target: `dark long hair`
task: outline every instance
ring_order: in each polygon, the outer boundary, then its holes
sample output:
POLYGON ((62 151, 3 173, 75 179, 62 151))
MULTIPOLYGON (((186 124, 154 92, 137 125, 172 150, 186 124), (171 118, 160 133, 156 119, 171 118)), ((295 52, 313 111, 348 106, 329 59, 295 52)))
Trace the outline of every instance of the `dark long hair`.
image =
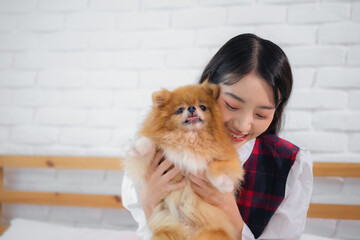
POLYGON ((244 76, 253 71, 260 77, 270 84, 272 88, 276 107, 273 120, 268 128, 263 134, 267 133, 278 134, 281 128, 282 122, 282 114, 290 96, 293 83, 291 68, 287 57, 280 47, 268 40, 259 37, 253 34, 241 34, 229 40, 213 57, 205 68, 200 79, 200 83, 209 78, 210 82, 217 84, 231 85, 240 80, 244 76))

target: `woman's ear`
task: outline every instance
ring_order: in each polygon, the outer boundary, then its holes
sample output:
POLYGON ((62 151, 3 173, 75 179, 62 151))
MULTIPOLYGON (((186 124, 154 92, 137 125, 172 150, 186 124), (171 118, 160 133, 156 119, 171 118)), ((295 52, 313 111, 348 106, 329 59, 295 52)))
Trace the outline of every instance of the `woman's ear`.
POLYGON ((155 92, 152 95, 152 99, 154 106, 159 107, 163 106, 167 103, 170 98, 171 94, 171 92, 165 89, 163 89, 163 90, 155 92))

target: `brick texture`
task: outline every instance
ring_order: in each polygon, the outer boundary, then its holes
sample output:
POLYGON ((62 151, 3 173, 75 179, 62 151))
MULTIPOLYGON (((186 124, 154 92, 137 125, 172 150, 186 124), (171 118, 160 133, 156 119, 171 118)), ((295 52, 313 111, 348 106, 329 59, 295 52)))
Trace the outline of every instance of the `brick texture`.
MULTIPOLYGON (((359 1, 265 0, 90 0, 0 0, 0 154, 66 155, 81 156, 122 156, 124 147, 135 134, 151 105, 151 94, 162 88, 173 89, 179 86, 197 82, 204 67, 219 48, 228 40, 237 34, 250 32, 273 41, 283 48, 291 63, 294 79, 294 89, 288 106, 281 135, 297 145, 311 150, 314 161, 349 162, 360 162, 360 56, 360 5, 359 1)), ((4 186, 24 190, 82 192, 120 194, 122 173, 107 171, 91 172, 51 171, 47 173, 40 171, 6 170, 4 186)), ((102 209, 84 209, 60 207, 4 204, 3 217, 5 223, 16 217, 22 217, 77 226, 85 226, 135 230, 136 225, 127 212, 102 209)), ((316 179, 312 198, 312 202, 356 203, 360 201, 359 181, 352 179, 316 179)), ((359 239, 359 221, 320 220, 309 219, 305 232, 333 238, 359 239)))

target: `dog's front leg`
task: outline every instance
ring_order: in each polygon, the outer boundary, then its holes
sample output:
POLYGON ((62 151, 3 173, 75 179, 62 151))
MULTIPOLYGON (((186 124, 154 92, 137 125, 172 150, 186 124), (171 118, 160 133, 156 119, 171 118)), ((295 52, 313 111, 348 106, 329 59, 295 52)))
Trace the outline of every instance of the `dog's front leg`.
POLYGON ((156 147, 152 140, 144 136, 140 136, 135 140, 128 145, 126 151, 126 156, 123 161, 125 173, 134 181, 135 185, 142 185, 149 171, 149 165, 154 156, 156 151, 156 147))
POLYGON ((243 178, 243 170, 239 160, 237 158, 232 160, 215 160, 209 163, 206 173, 209 180, 219 191, 224 192, 230 192, 237 188, 239 183, 243 178))

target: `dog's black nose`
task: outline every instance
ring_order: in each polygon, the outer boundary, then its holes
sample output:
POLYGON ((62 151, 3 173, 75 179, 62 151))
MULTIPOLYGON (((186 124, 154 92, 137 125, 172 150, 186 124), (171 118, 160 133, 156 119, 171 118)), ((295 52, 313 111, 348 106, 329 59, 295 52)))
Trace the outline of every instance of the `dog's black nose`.
POLYGON ((194 113, 196 109, 194 106, 189 106, 187 110, 191 113, 194 113))

